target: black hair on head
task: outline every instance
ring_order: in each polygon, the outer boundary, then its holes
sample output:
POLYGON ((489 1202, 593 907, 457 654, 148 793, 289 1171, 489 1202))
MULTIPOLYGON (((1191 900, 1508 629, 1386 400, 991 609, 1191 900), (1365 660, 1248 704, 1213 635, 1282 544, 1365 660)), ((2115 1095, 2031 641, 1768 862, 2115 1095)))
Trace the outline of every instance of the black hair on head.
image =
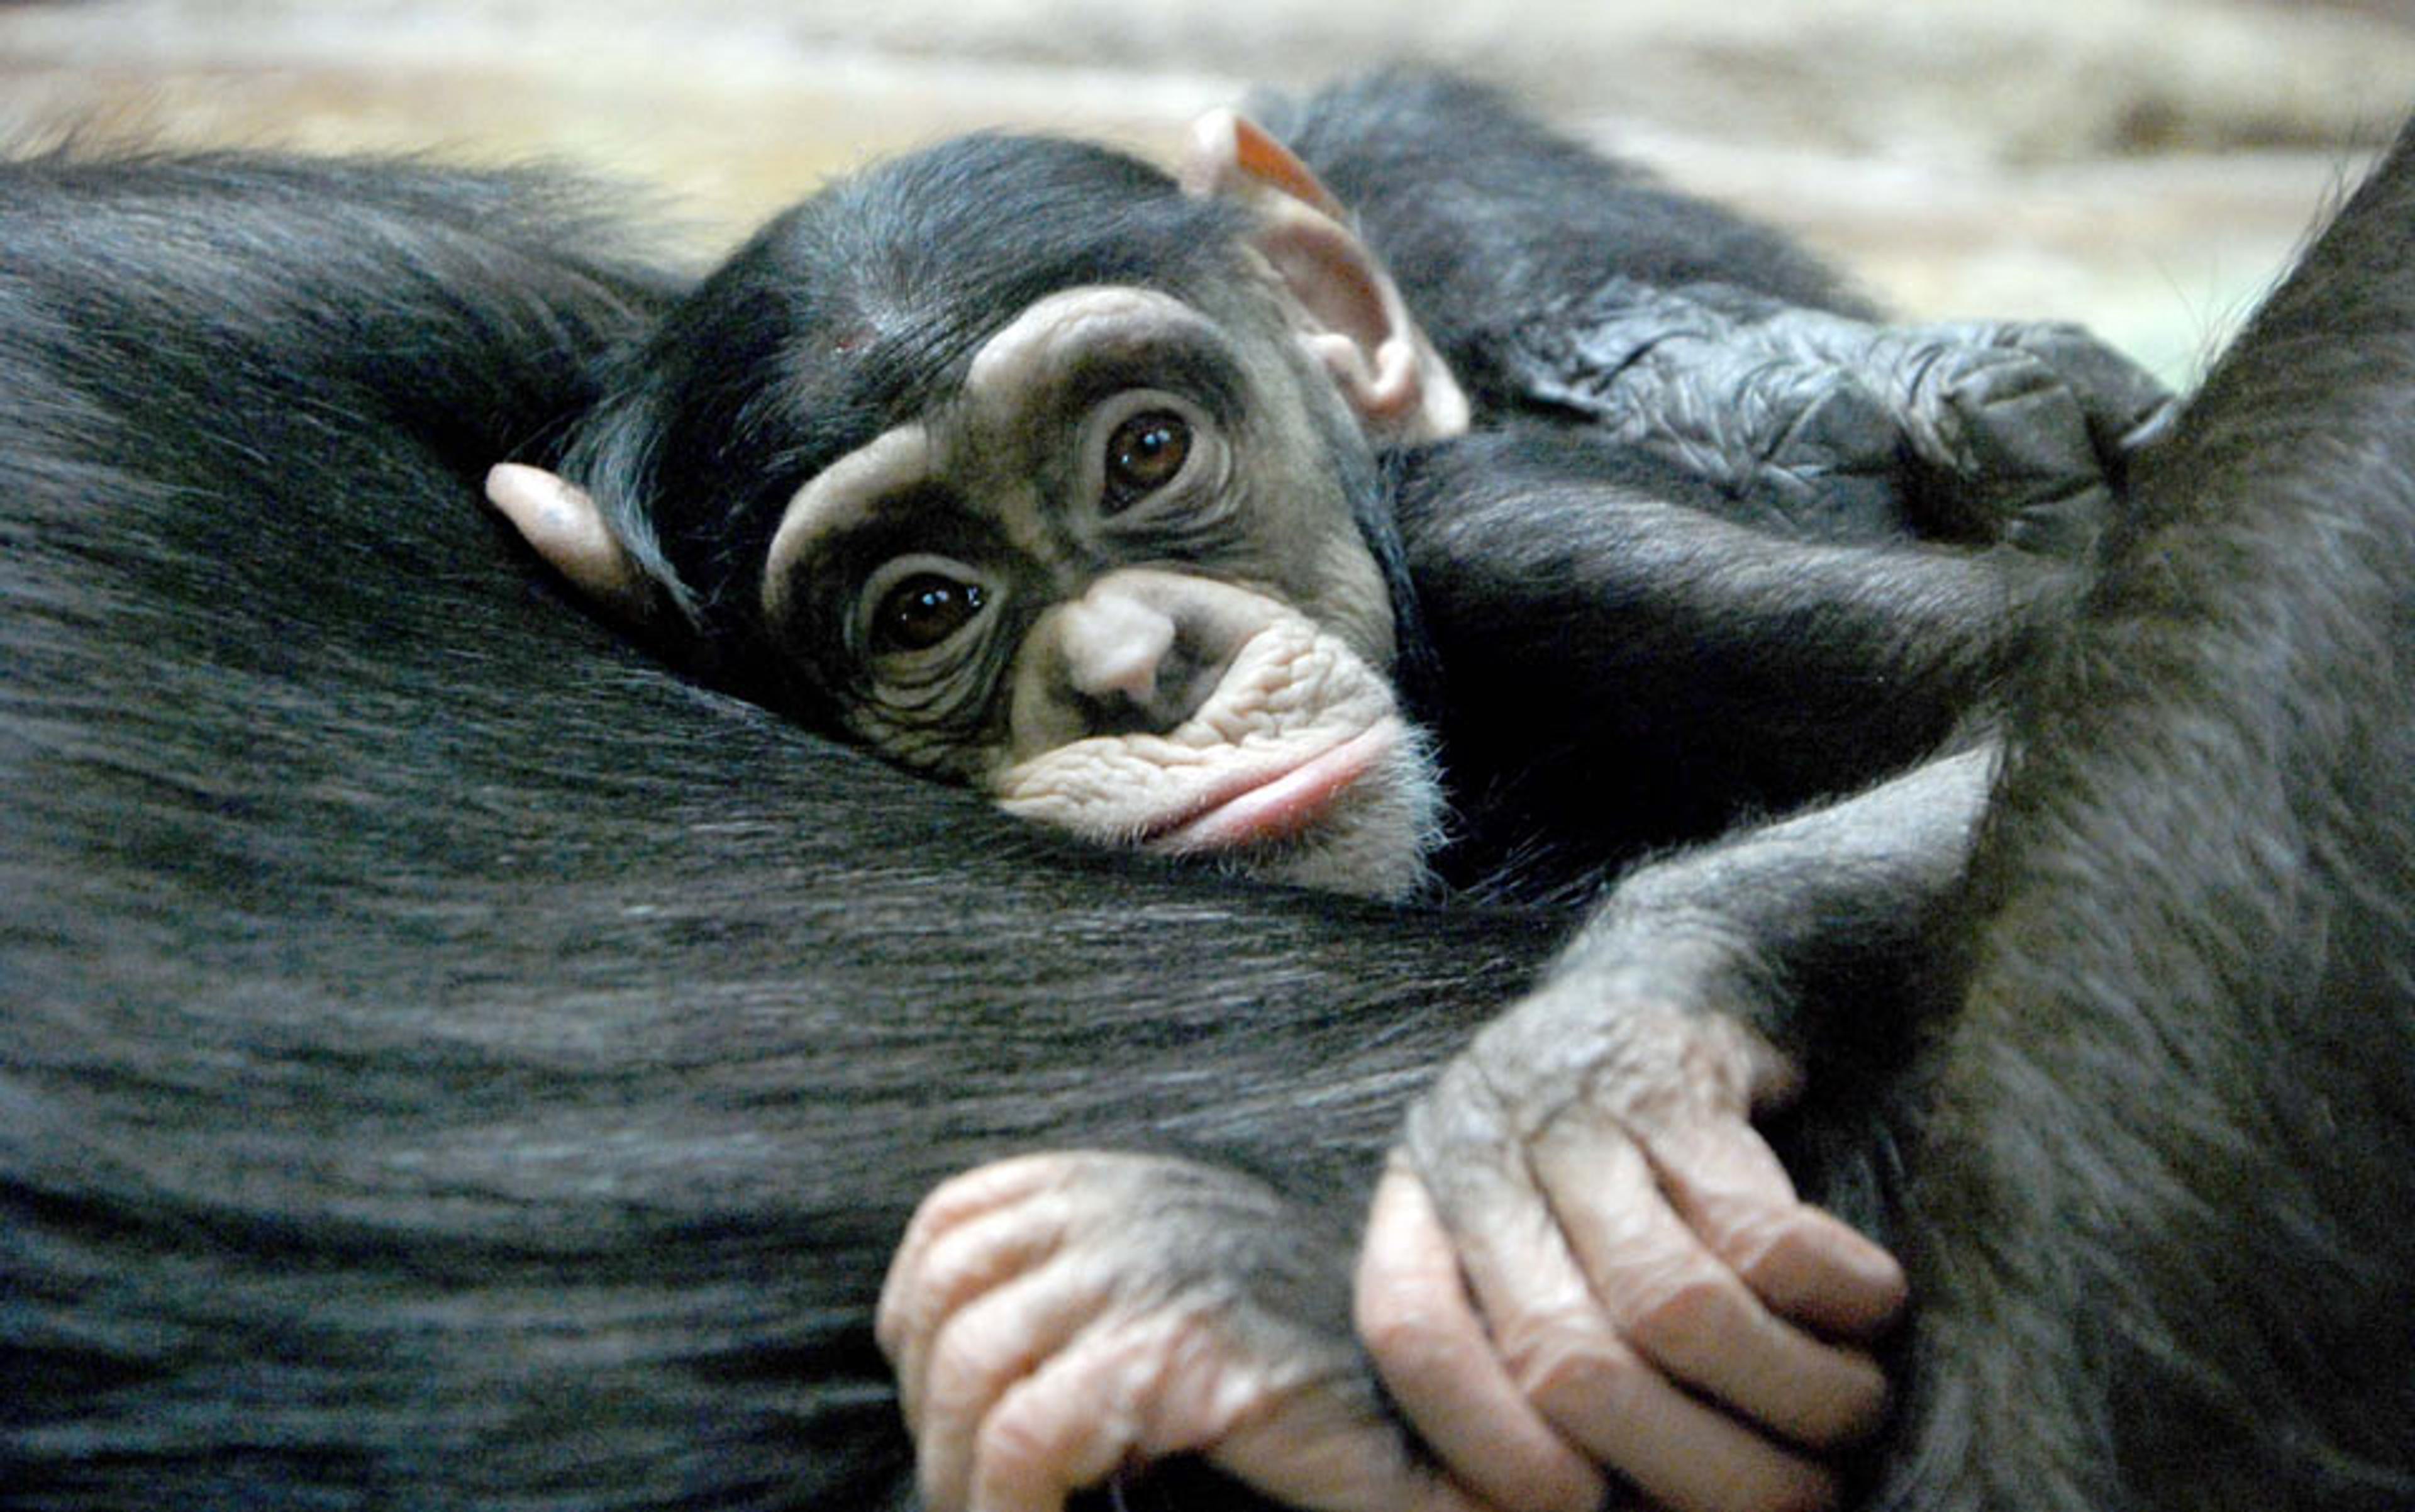
POLYGON ((958 139, 836 182, 771 222, 696 290, 628 359, 621 381, 568 451, 563 471, 589 488, 643 562, 665 579, 710 640, 748 634, 758 567, 782 505, 807 478, 924 407, 958 382, 980 343, 1045 293, 1095 282, 1148 286, 1184 296, 1232 272, 1238 216, 1228 205, 1186 195, 1165 172, 1122 153, 1067 140, 987 134, 958 139))

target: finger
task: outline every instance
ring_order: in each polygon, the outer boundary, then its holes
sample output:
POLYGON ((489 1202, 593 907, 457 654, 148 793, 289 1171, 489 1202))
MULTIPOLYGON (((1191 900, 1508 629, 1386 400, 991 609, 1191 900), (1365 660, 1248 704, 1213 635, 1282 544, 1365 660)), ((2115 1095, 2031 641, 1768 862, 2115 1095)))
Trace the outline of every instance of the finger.
MULTIPOLYGON (((1550 1504, 1496 1503, 1463 1490, 1430 1464, 1417 1460, 1399 1429, 1377 1415, 1364 1392, 1312 1390, 1288 1396, 1277 1410, 1237 1426, 1208 1456, 1218 1467, 1283 1505, 1321 1512, 1486 1512, 1495 1505, 1517 1507, 1519 1512, 1539 1512, 1550 1504)), ((1598 1496, 1580 1511, 1590 1512, 1600 1505, 1598 1496)), ((1558 1452, 1576 1458, 1563 1445, 1558 1452)))
POLYGON ((1459 1261, 1424 1186, 1413 1173, 1396 1165, 1378 1183, 1355 1281, 1357 1330, 1388 1392, 1437 1458, 1476 1492, 1505 1506, 1582 1512, 1599 1506, 1606 1491, 1602 1477, 1545 1423, 1504 1369, 1467 1297, 1460 1274, 1459 1261))
POLYGON ((1672 1194, 1697 1232, 1713 1235, 1711 1246, 1772 1312, 1838 1340, 1861 1343, 1879 1337, 1900 1317, 1909 1298, 1909 1284, 1899 1262, 1833 1215, 1808 1205, 1762 1220, 1695 1208, 1688 1196, 1672 1194))
POLYGON ((2075 394, 2100 447, 2109 455, 2130 434, 2170 404, 2170 390, 2138 364, 2079 326, 2054 322, 2018 324, 2013 327, 2013 344, 2051 367, 2075 394))
MULTIPOLYGON (((896 1342, 891 1353, 908 1427, 913 1430, 929 1389, 936 1342, 951 1324, 993 1292, 1042 1266, 1063 1250, 1066 1214, 1064 1205, 1042 1196, 987 1215, 948 1233, 923 1250, 922 1276, 896 1288, 896 1312, 908 1320, 895 1327, 896 1342)), ((997 1317, 1011 1302, 982 1317, 997 1317)))
POLYGON ((1125 1464, 1192 1452, 1286 1505, 1325 1512, 1485 1512, 1481 1505, 1410 1459, 1399 1430, 1381 1417, 1366 1389, 1345 1387, 1335 1374, 1282 1366, 1269 1369, 1219 1345, 1206 1324, 1176 1314, 1156 1314, 1146 1321, 1091 1329, 1003 1393, 980 1426, 969 1488, 970 1505, 985 1512, 1057 1512, 1073 1490, 1102 1482, 1125 1464))
POLYGON ((955 1314, 993 1289, 1043 1264, 1062 1247, 1069 1209, 1050 1195, 1050 1175, 1040 1161, 1015 1161, 1015 1172, 987 1166, 939 1190, 919 1214, 887 1276, 876 1315, 876 1336, 895 1370, 910 1430, 924 1391, 931 1341, 955 1314))
MULTIPOLYGON (((1442 1172, 1423 1172, 1441 1209, 1460 1215, 1487 1214, 1486 1220, 1452 1224, 1467 1282, 1510 1378, 1549 1424, 1598 1460, 1621 1472, 1650 1498, 1678 1512, 1781 1512, 1834 1505, 1837 1483, 1824 1470, 1685 1392, 1621 1340, 1548 1211, 1521 1222, 1507 1193, 1484 1193, 1483 1184, 1504 1178, 1465 1165, 1448 1173, 1450 1195, 1441 1193, 1442 1172)), ((1660 1225, 1678 1226, 1631 1145, 1620 1145, 1633 1174, 1626 1189, 1648 1199, 1660 1225)))
POLYGON ((1131 1373, 1131 1364, 1112 1349, 1074 1347, 1053 1356, 1036 1372, 1008 1388, 978 1425, 978 1437, 966 1441, 965 1501, 942 1502, 927 1475, 923 1482, 928 1512, 1058 1512, 1073 1490, 1103 1481, 1136 1452, 1133 1416, 1120 1400, 1131 1373))
POLYGON ((1644 1150, 1669 1200, 1705 1246, 1777 1314, 1838 1338, 1865 1339, 1882 1330, 1900 1313, 1909 1293, 1901 1265, 1888 1252, 1832 1216, 1800 1201, 1788 1175, 1759 1132, 1741 1115, 1708 1110, 1674 1121, 1649 1136, 1644 1150))
POLYGON ((1870 1431, 1882 1417, 1886 1397, 1885 1377, 1867 1356, 1837 1348, 1771 1314, 1669 1204, 1643 1152, 1571 1115, 1538 1138, 1530 1154, 1577 1264, 1620 1337, 1657 1370, 1795 1443, 1822 1447, 1846 1442, 1870 1431))
MULTIPOLYGON (((1046 1427, 1036 1415, 1052 1410, 1092 1419, 1118 1417, 1112 1396, 1097 1401, 1066 1400, 1056 1360, 1076 1351, 1107 1299, 1108 1282, 1087 1266, 1059 1265, 1016 1280, 982 1296, 943 1322, 930 1344, 928 1370, 915 1414, 918 1471, 926 1505, 934 1512, 1005 1505, 980 1498, 976 1469, 999 1410, 1036 1376, 1055 1372, 1060 1389, 1028 1399, 1019 1415, 1005 1419, 1011 1432, 1030 1435, 1046 1427)), ((1042 1468, 1033 1463, 1020 1472, 1028 1480, 1042 1468)), ((1059 1500, 1065 1488, 1088 1483, 1079 1478, 1060 1483, 1059 1500)), ((1035 1452, 1010 1439, 1009 1447, 1027 1454, 1035 1452)))
POLYGON ((968 1223, 999 1208, 1023 1200, 1054 1182, 1059 1162, 1056 1157, 1035 1155, 986 1163, 943 1182, 924 1198, 908 1222, 891 1265, 876 1313, 876 1337, 885 1351, 891 1350, 892 1327, 911 1327, 916 1316, 899 1306, 901 1286, 916 1285, 928 1268, 925 1257, 930 1247, 968 1223))

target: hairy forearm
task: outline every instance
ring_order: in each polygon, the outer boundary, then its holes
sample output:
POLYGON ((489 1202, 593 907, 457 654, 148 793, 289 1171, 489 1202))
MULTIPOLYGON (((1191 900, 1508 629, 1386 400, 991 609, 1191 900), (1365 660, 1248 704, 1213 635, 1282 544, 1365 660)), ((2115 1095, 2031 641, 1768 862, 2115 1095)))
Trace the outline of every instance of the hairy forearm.
POLYGON ((1872 981, 1898 982, 1961 876, 1996 764, 1996 746, 1988 742, 1924 764, 1858 795, 1639 868, 1614 888, 1558 957, 1547 979, 1553 983, 1579 981, 1618 998, 1643 997, 1734 1014, 1779 1044, 1797 1048, 1820 1017, 1872 981))

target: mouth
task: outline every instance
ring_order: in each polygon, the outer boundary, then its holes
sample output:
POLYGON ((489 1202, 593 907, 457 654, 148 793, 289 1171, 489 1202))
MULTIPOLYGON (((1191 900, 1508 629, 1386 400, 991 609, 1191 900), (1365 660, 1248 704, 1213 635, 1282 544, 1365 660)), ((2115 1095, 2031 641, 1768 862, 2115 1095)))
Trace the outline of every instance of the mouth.
POLYGON ((1177 854, 1232 850, 1289 840, 1311 829, 1343 795, 1381 763, 1393 748, 1395 733, 1388 723, 1380 723, 1295 765, 1244 773, 1215 786, 1201 800, 1145 832, 1140 840, 1149 849, 1177 854))

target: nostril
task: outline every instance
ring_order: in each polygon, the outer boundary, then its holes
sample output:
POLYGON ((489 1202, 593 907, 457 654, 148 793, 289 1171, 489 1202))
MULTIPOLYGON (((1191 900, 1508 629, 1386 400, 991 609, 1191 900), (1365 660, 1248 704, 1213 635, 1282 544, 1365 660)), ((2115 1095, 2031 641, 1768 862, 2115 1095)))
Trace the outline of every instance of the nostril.
POLYGON ((1152 703, 1117 695, 1099 697, 1076 691, 1071 695, 1071 704, 1086 736, 1115 736, 1135 734, 1161 734, 1179 720, 1169 720, 1152 703))

